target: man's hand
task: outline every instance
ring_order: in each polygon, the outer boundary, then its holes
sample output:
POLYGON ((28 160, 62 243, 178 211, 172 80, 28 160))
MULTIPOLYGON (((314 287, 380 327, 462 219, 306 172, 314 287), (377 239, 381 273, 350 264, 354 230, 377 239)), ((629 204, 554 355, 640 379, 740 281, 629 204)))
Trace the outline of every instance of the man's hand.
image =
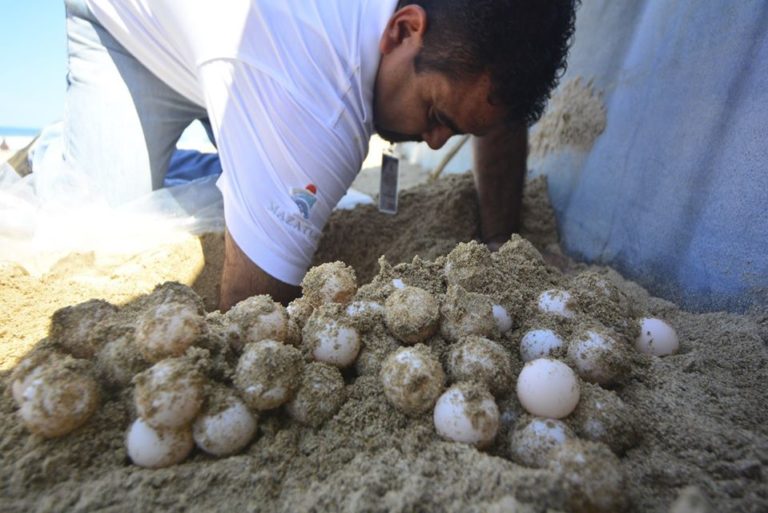
POLYGON ((227 230, 225 230, 225 241, 224 262, 222 271, 219 307, 222 312, 226 312, 238 302, 251 296, 259 294, 268 294, 275 300, 285 305, 300 294, 300 288, 283 282, 272 277, 255 264, 245 255, 232 238, 227 230))
POLYGON ((474 137, 474 177, 480 206, 481 237, 491 250, 495 250, 508 240, 511 234, 520 230, 523 185, 526 173, 527 149, 528 143, 526 126, 522 125, 513 129, 500 127, 481 137, 474 137))

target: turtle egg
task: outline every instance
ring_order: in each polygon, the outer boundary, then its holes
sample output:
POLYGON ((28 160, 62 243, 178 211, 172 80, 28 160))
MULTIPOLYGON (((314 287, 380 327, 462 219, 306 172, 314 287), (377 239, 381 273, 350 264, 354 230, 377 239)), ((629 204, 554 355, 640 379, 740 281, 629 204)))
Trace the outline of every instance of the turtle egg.
POLYGON ((460 343, 453 346, 448 354, 448 372, 453 382, 468 381, 477 381, 485 384, 491 393, 498 396, 507 394, 510 390, 513 377, 512 372, 512 364, 509 354, 502 346, 488 339, 481 337, 468 337, 460 343))
POLYGON ((213 393, 209 399, 207 408, 198 416, 193 425, 192 433, 196 445, 209 454, 220 457, 237 453, 241 450, 252 440, 257 428, 257 419, 250 411, 241 399, 225 387, 218 387, 213 393))
POLYGON ((679 349, 679 342, 678 337, 674 329, 667 323, 661 319, 653 318, 643 318, 640 322, 640 334, 634 343, 637 350, 646 354, 658 356, 664 356, 676 353, 679 349))
POLYGON ((577 378, 572 369, 564 363, 557 360, 546 358, 539 358, 526 363, 518 377, 517 386, 517 394, 521 404, 531 414, 542 417, 559 419, 565 417, 573 411, 579 400, 580 390, 577 378))
POLYGON ((178 428, 191 423, 201 408, 204 398, 204 378, 188 361, 181 359, 167 359, 157 363, 145 371, 136 376, 134 394, 135 404, 138 415, 153 427, 160 429, 178 428))
POLYGON ((21 391, 21 400, 19 414, 26 427, 32 432, 47 438, 59 437, 67 434, 84 424, 97 409, 99 401, 99 390, 96 381, 81 369, 69 368, 69 363, 75 360, 69 359, 61 362, 54 362, 37 367, 27 378, 21 391))
POLYGON ((181 356, 207 330, 205 320, 196 307, 188 303, 169 301, 160 304, 149 309, 140 318, 137 325, 135 335, 135 342, 143 357, 148 361, 154 363, 166 358, 181 356))
POLYGON ((57 358, 63 358, 64 356, 45 350, 41 350, 30 354, 20 361, 13 370, 9 379, 12 396, 19 407, 23 399, 23 391, 29 385, 31 377, 41 369, 46 364, 55 362, 57 358))
POLYGON ((576 436, 564 422, 553 419, 523 417, 510 436, 510 452, 513 460, 525 466, 536 468, 543 468, 548 465, 550 454, 554 448, 563 444, 576 436))
POLYGON ((139 417, 129 428, 126 435, 126 447, 128 455, 136 465, 149 468, 161 468, 179 463, 185 459, 194 446, 193 436, 191 430, 188 426, 180 429, 155 429, 139 417))
POLYGON ((317 361, 324 362, 342 368, 352 365, 357 357, 361 347, 360 337, 355 327, 333 308, 321 307, 315 311, 305 325, 302 333, 304 342, 308 347, 313 358, 317 361))
POLYGON ((303 368, 303 359, 300 351, 294 347, 271 340, 264 340, 247 344, 237 364, 234 380, 234 384, 249 407, 259 411, 267 410, 275 408, 290 400, 299 385, 303 368))
POLYGON ((476 293, 469 292, 458 286, 450 285, 440 310, 442 317, 440 328, 442 334, 447 340, 454 342, 471 335, 486 337, 491 337, 497 329, 496 321, 493 315, 493 305, 488 296, 476 293))
POLYGON ((60 344, 63 350, 76 358, 87 359, 93 357, 102 345, 102 338, 93 336, 93 332, 101 322, 107 320, 117 312, 117 307, 105 301, 97 299, 92 299, 77 305, 68 306, 58 310, 53 314, 49 331, 50 338, 60 344))
POLYGON ((587 330, 569 343, 568 350, 568 356, 580 377, 591 382, 601 384, 609 384, 619 380, 628 368, 627 356, 622 345, 613 338, 591 330, 587 330))
POLYGON ((391 281, 392 286, 396 289, 403 289, 407 286, 406 285, 400 278, 396 278, 391 281))
POLYGON ((393 292, 385 302, 384 318, 386 326, 392 334, 406 344, 413 344, 424 341, 435 333, 438 327, 439 319, 439 304, 436 298, 426 290, 416 287, 404 287, 393 292))
POLYGON ((445 376, 439 362, 428 347, 422 344, 418 344, 413 347, 400 348, 389 355, 383 363, 380 373, 380 377, 386 398, 399 410, 410 415, 418 415, 427 411, 432 407, 444 388, 445 376))
POLYGON ((317 307, 329 303, 347 304, 355 294, 357 290, 355 270, 341 261, 331 263, 325 263, 310 269, 306 274, 301 283, 303 295, 312 306, 317 307))
POLYGON ((498 431, 500 420, 499 410, 491 394, 481 385, 474 383, 459 383, 451 387, 441 395, 435 406, 433 418, 437 433, 442 437, 449 440, 471 444, 479 448, 487 446, 492 442, 498 431))
POLYGON ((239 351, 245 344, 267 339, 281 341, 288 340, 289 322, 288 312, 282 305, 273 301, 269 295, 256 295, 248 298, 238 303, 224 315, 230 326, 230 340, 234 348, 239 351))
POLYGON ((627 510, 627 502, 624 493, 624 479, 620 461, 604 444, 572 439, 552 449, 549 469, 563 480, 566 499, 565 510, 577 513, 610 513, 627 510))
POLYGON ((319 362, 311 362, 306 367, 298 390, 292 400, 286 404, 286 410, 291 417, 303 424, 314 427, 318 427, 335 415, 341 407, 346 399, 345 386, 341 372, 337 367, 319 362))
POLYGON ((553 356, 558 353, 564 351, 565 347, 564 341, 551 329, 533 329, 525 333, 520 343, 520 354, 523 361, 527 362, 535 359, 549 356, 553 356))
POLYGON ((571 300, 571 295, 568 291, 556 289, 552 289, 543 292, 539 295, 538 302, 538 307, 541 312, 565 318, 571 318, 574 316, 574 312, 569 308, 569 303, 571 300))
POLYGON ((494 318, 496 322, 497 327, 500 333, 505 333, 511 329, 513 325, 513 322, 511 317, 507 311, 503 306, 496 304, 492 305, 492 313, 494 318))

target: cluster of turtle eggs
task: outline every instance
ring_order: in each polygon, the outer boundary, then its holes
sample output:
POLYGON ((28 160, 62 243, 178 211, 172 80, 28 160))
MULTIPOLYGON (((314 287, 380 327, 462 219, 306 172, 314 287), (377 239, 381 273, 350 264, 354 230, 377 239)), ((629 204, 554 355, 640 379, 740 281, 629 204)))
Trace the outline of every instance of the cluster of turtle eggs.
MULTIPOLYGON (((239 356, 230 387, 210 380, 186 351, 209 330, 201 305, 167 298, 146 311, 136 324, 134 341, 141 358, 124 349, 129 342, 117 336, 100 348, 83 342, 70 343, 67 358, 40 352, 23 360, 11 377, 14 397, 19 404, 21 418, 31 431, 47 437, 61 436, 82 425, 98 407, 99 383, 83 370, 79 359, 120 357, 113 373, 125 384, 133 382, 136 417, 126 436, 127 453, 138 466, 161 467, 184 460, 194 445, 218 457, 241 451, 255 436, 259 414, 283 406, 290 416, 303 424, 318 426, 333 416, 344 402, 344 381, 340 369, 353 365, 364 349, 358 320, 365 317, 380 322, 401 345, 381 358, 378 374, 386 399, 405 415, 418 416, 431 412, 437 434, 446 439, 485 448, 494 442, 503 420, 497 401, 514 391, 525 413, 517 416, 509 441, 511 459, 531 467, 553 466, 584 480, 584 459, 626 449, 631 431, 620 418, 626 408, 615 393, 602 387, 618 383, 627 369, 627 345, 611 330, 591 329, 569 332, 570 340, 563 340, 552 322, 529 329, 519 336, 519 354, 524 366, 516 377, 510 349, 496 340, 512 340, 513 326, 521 327, 502 306, 485 295, 469 291, 449 280, 446 292, 439 295, 393 278, 382 301, 355 299, 357 287, 353 270, 339 262, 311 268, 302 284, 303 296, 285 308, 263 295, 244 300, 223 316, 224 336, 239 356), (434 336, 448 342, 447 350, 438 356, 429 345, 434 336)), ((675 353, 679 345, 674 330, 662 320, 642 318, 635 345, 639 352, 659 356, 675 353)), ((549 289, 539 294, 532 309, 542 318, 570 323, 580 316, 578 303, 567 290, 549 289)), ((69 334, 71 339, 90 340, 84 334, 115 307, 101 303, 97 311, 69 334)))

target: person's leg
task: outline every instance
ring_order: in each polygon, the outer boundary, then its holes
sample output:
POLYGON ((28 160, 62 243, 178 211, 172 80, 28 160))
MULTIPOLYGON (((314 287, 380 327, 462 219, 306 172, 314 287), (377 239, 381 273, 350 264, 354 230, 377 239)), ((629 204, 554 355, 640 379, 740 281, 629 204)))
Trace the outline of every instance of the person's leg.
POLYGON ((183 130, 195 119, 206 116, 205 110, 181 96, 157 78, 123 48, 98 22, 82 0, 66 0, 69 67, 65 117, 65 159, 73 166, 86 174, 97 191, 103 194, 111 204, 115 205, 127 202, 161 187, 176 143, 183 130))

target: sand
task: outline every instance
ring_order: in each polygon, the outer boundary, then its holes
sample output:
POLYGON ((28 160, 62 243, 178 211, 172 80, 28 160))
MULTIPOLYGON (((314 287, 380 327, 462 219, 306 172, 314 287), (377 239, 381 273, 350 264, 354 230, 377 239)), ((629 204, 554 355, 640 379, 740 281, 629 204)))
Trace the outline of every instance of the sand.
MULTIPOLYGON (((510 460, 508 435, 522 411, 513 394, 498 399, 503 425, 494 445, 483 451, 437 437, 429 413, 410 418, 387 403, 377 376, 381 358, 397 345, 380 321, 361 326, 367 355, 344 374, 346 401, 334 417, 317 428, 302 426, 281 410, 261 415, 257 437, 241 455, 216 460, 197 450, 183 464, 160 470, 143 469, 130 464, 123 443, 124 432, 134 417, 131 387, 106 389, 99 412, 82 427, 64 438, 49 440, 30 434, 16 418, 16 408, 6 389, 9 370, 47 334, 49 319, 55 310, 96 297, 119 306, 115 325, 129 329, 151 301, 146 295, 159 283, 172 279, 193 286, 209 312, 215 307, 216 279, 221 263, 221 235, 210 235, 117 260, 101 261, 98 254, 70 255, 41 278, 33 278, 17 265, 0 266, 0 413, 0 510, 5 511, 499 511, 566 511, 574 505, 574 484, 554 470, 526 468, 510 460)), ((594 275, 616 287, 618 302, 582 301, 591 311, 563 330, 576 331, 581 323, 617 323, 616 305, 623 304, 623 312, 663 317, 675 327, 682 341, 680 354, 659 358, 634 355, 627 374, 610 389, 630 407, 636 439, 617 457, 628 511, 768 511, 768 409, 764 408, 768 390, 768 312, 693 314, 655 297, 608 268, 590 268, 570 261, 559 253, 554 219, 542 180, 528 187, 524 233, 545 256, 541 261, 531 246, 517 239, 496 257, 457 243, 471 240, 477 233, 477 207, 470 177, 455 176, 402 193, 400 215, 391 218, 369 207, 334 214, 318 253, 318 263, 342 260, 355 267, 362 299, 385 299, 395 277, 445 298, 448 291, 444 276, 446 261, 464 262, 454 279, 466 289, 487 294, 508 307, 517 321, 515 329, 495 339, 514 356, 525 325, 534 322, 530 302, 540 289, 570 285, 594 275)), ((216 380, 226 381, 232 361, 213 338, 204 345, 216 380)), ((442 359, 451 345, 440 332, 427 342, 442 359)))

